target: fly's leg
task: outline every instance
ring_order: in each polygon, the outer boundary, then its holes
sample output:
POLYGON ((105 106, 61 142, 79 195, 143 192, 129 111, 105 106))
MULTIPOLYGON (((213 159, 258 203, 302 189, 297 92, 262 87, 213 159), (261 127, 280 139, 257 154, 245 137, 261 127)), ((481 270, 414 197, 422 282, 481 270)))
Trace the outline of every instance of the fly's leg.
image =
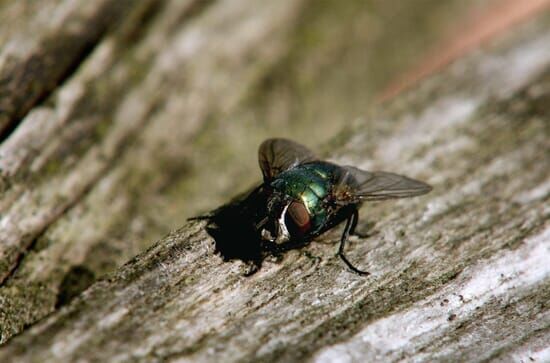
POLYGON ((366 226, 361 230, 357 230, 356 228, 357 226, 358 218, 356 218, 355 223, 350 229, 349 235, 356 236, 363 239, 371 237, 376 234, 379 232, 373 230, 375 223, 371 222, 368 222, 366 226))
POLYGON ((256 273, 256 272, 260 270, 261 266, 261 262, 255 261, 244 261, 241 270, 241 274, 246 277, 248 277, 256 273))
POLYGON ((188 218, 187 221, 197 221, 210 220, 212 219, 212 215, 210 214, 204 214, 206 215, 201 215, 193 217, 188 218))
POLYGON ((350 234, 353 234, 358 222, 358 211, 355 209, 351 215, 348 218, 342 235, 338 252, 338 255, 351 270, 359 275, 366 276, 370 274, 369 272, 361 270, 355 267, 346 257, 344 253, 345 244, 350 234))

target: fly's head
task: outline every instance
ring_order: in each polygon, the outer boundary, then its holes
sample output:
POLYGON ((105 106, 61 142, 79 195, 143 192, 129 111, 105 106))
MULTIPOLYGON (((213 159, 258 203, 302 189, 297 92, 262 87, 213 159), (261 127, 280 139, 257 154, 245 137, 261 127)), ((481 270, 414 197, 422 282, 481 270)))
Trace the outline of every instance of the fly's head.
POLYGON ((261 223, 259 229, 263 240, 280 245, 293 241, 303 239, 307 234, 311 227, 311 216, 305 205, 300 201, 278 191, 274 191, 267 200, 267 215, 261 223))

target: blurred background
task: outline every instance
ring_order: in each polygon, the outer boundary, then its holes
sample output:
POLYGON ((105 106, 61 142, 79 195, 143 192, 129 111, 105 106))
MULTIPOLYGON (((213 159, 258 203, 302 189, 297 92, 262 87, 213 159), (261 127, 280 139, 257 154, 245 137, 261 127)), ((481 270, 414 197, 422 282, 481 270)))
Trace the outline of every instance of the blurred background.
POLYGON ((193 140, 186 171, 188 176, 173 184, 166 192, 174 197, 159 203, 161 214, 169 212, 171 220, 181 219, 212 208, 226 201, 228 197, 245 190, 260 179, 256 151, 262 140, 268 137, 283 136, 298 140, 318 150, 343 130, 353 120, 364 117, 377 99, 402 73, 419 64, 425 55, 452 33, 465 18, 487 6, 488 1, 444 1, 422 0, 396 3, 384 1, 346 1, 323 0, 303 3, 285 26, 283 43, 268 68, 263 70, 235 104, 212 117, 202 126, 193 140))
POLYGON ((159 216, 169 213, 169 220, 175 220, 208 210, 226 201, 229 196, 247 189, 260 179, 256 153, 257 146, 267 137, 282 136, 298 140, 317 150, 324 150, 335 136, 346 131, 346 125, 355 120, 362 119, 367 122, 366 116, 373 105, 391 97, 419 79, 433 73, 457 57, 480 46, 507 26, 522 18, 522 10, 528 18, 529 5, 522 6, 513 1, 491 1, 487 0, 447 1, 419 0, 405 2, 320 0, 303 3, 285 26, 283 43, 267 68, 262 71, 235 104, 211 117, 201 126, 193 140, 186 169, 187 177, 170 186, 166 192, 173 197, 160 202, 159 216))

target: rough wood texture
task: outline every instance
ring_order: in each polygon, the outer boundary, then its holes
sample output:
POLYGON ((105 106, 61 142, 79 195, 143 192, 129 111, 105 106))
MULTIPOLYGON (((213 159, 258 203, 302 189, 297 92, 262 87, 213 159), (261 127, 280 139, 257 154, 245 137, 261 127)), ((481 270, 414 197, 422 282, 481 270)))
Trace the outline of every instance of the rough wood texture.
POLYGON ((486 361, 547 361, 550 357, 548 346, 550 334, 550 289, 549 246, 550 154, 548 105, 550 98, 550 35, 547 18, 525 26, 492 48, 457 63, 440 75, 355 122, 331 144, 333 159, 371 169, 387 169, 429 181, 435 187, 432 193, 422 198, 364 206, 362 224, 374 222, 376 235, 350 244, 348 257, 374 274, 369 279, 350 274, 334 254, 336 234, 329 234, 303 251, 292 251, 279 263, 266 263, 261 271, 251 277, 242 277, 239 262, 224 262, 213 254, 212 242, 199 223, 190 223, 165 238, 112 274, 94 285, 69 304, 7 343, 0 351, 0 360, 49 361, 77 360, 114 361, 142 360, 217 361, 395 361, 414 358, 419 361, 449 360, 486 361))
MULTIPOLYGON (((61 4, 51 1, 40 3, 17 2, 5 3, 1 10, 3 23, 0 39, 8 43, 3 46, 0 55, 0 135, 5 135, 7 131, 37 103, 51 93, 99 41, 109 28, 115 26, 119 17, 133 9, 137 10, 141 7, 133 7, 131 1, 102 0, 85 4, 75 1, 65 1, 61 4), (26 18, 24 14, 36 14, 31 17, 26 18)), ((145 8, 154 1, 144 1, 145 8)))
POLYGON ((2 142, 0 153, 0 343, 69 302, 102 275, 112 271, 176 227, 189 216, 219 205, 258 179, 255 150, 263 138, 276 135, 320 143, 346 123, 367 110, 374 91, 424 49, 448 18, 464 6, 464 1, 420 0, 408 3, 325 0, 251 1, 242 0, 102 1, 0 1, 0 124, 2 142), (382 26, 391 20, 391 28, 382 26))
MULTIPOLYGON (((201 11, 212 3, 204 1, 174 1, 166 3, 143 2, 124 15, 124 23, 102 41, 71 78, 57 90, 50 103, 33 109, 0 148, 2 183, 0 246, 0 293, 3 299, 0 315, 2 341, 26 325, 47 314, 71 296, 71 291, 64 292, 64 281, 71 290, 71 279, 85 287, 100 273, 127 260, 143 248, 143 242, 127 243, 123 236, 129 224, 134 235, 149 234, 156 228, 134 216, 136 209, 147 209, 148 198, 135 195, 149 195, 186 170, 184 155, 190 151, 186 141, 194 137, 207 118, 236 102, 254 81, 263 67, 268 67, 272 59, 278 59, 288 22, 292 21, 301 2, 294 1, 252 7, 248 1, 215 5, 201 17, 201 11), (81 267, 87 259, 92 266, 81 267), (6 281, 18 267, 17 275, 6 281), (32 249, 33 253, 22 259, 32 249)), ((22 84, 9 85, 11 81, 6 84, 6 94, 13 87, 24 89, 22 84)), ((111 12, 109 19, 115 24, 119 19, 111 12)), ((40 73, 28 77, 39 83, 40 73)), ((17 115, 3 112, 7 120, 17 115)), ((11 75, 9 66, 1 68, 11 75)), ((101 13, 93 14, 105 21, 101 13)))

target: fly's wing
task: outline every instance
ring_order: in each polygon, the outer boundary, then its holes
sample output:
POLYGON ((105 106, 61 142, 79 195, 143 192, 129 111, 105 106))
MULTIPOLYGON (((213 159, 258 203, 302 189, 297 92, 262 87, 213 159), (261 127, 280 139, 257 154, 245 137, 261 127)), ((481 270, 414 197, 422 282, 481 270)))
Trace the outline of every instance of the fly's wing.
POLYGON ((265 181, 271 180, 280 173, 297 165, 317 160, 318 159, 311 150, 302 145, 287 139, 280 138, 266 139, 260 146, 259 151, 259 164, 263 174, 265 181))
POLYGON ((416 196, 428 193, 433 187, 423 182, 409 178, 405 176, 384 171, 372 172, 366 171, 350 166, 345 166, 339 181, 335 189, 336 199, 341 202, 346 203, 354 203, 362 201, 374 201, 398 198, 403 198, 416 196))

